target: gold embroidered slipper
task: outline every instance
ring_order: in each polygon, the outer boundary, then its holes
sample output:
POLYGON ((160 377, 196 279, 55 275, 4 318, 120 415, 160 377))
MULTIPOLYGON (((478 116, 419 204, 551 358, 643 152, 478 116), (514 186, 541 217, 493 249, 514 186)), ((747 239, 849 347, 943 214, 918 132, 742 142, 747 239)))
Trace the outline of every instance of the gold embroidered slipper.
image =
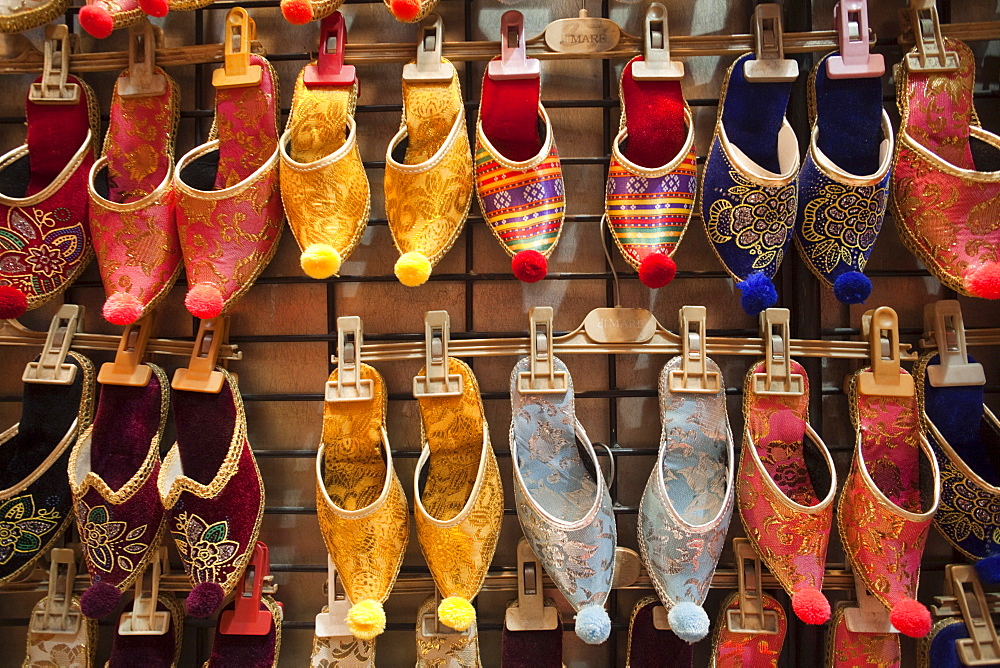
MULTIPOLYGON (((325 637, 314 635, 310 661, 310 668, 374 668, 376 646, 374 641, 362 640, 353 636, 325 637)), ((323 606, 321 614, 327 614, 329 611, 327 606, 323 606)))
MULTIPOLYGON (((37 630, 30 625, 27 635, 26 657, 22 663, 23 668, 95 668, 95 658, 98 636, 98 626, 96 622, 83 616, 80 611, 80 598, 73 595, 68 608, 68 618, 79 620, 66 632, 56 632, 45 629, 37 630)), ((45 618, 46 612, 50 609, 48 596, 39 601, 32 610, 31 619, 45 618)), ((57 615, 49 615, 50 620, 57 615)))
POLYGON ((503 491, 496 458, 491 445, 478 385, 471 369, 463 361, 448 357, 441 365, 423 369, 414 381, 415 393, 420 407, 423 448, 414 473, 414 494, 416 527, 421 549, 436 585, 443 598, 436 613, 442 623, 458 631, 467 631, 475 623, 476 613, 470 602, 479 592, 494 554, 501 526, 503 507, 503 491), (446 377, 444 393, 426 392, 440 374, 446 377))
POLYGON ((441 628, 437 623, 439 619, 435 612, 436 599, 432 597, 425 600, 419 608, 416 627, 417 668, 480 668, 478 633, 475 621, 472 621, 468 629, 462 633, 441 628))

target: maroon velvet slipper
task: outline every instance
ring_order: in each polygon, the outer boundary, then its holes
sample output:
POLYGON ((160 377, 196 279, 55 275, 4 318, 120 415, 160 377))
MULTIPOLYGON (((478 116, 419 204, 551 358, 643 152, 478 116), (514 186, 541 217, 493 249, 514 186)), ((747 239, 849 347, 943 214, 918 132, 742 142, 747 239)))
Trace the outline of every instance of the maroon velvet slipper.
POLYGON ((246 436, 246 421, 243 404, 235 379, 226 370, 219 368, 226 381, 218 394, 173 390, 173 404, 177 441, 163 460, 158 481, 159 493, 167 515, 167 522, 186 570, 194 588, 185 603, 188 615, 203 618, 212 615, 237 584, 246 567, 257 541, 264 505, 264 489, 258 468, 246 436))
MULTIPOLYGON (((693 645, 681 639, 669 629, 659 629, 654 623, 654 609, 658 606, 662 606, 658 597, 648 596, 637 602, 631 616, 628 639, 627 668, 691 668, 693 664, 693 645)), ((664 622, 667 612, 663 611, 664 622)))
MULTIPOLYGON (((562 668, 562 648, 563 632, 561 624, 550 630, 512 630, 506 620, 502 632, 501 665, 505 668, 562 668)), ((514 601, 509 604, 508 608, 516 606, 518 602, 514 601)), ((554 607, 551 599, 544 601, 554 607)))
POLYGON ((138 666, 145 668, 170 668, 179 665, 184 619, 183 611, 179 603, 172 594, 160 595, 157 600, 157 611, 168 612, 170 616, 170 625, 165 633, 157 635, 126 635, 116 631, 109 660, 105 668, 134 668, 138 666))
POLYGON ((81 596, 81 611, 89 618, 103 618, 115 610, 123 592, 129 588, 157 551, 163 536, 164 513, 156 487, 160 466, 160 443, 168 412, 168 381, 163 369, 149 364, 152 372, 147 387, 102 384, 95 421, 79 438, 71 454, 68 469, 76 516, 92 585, 81 596))
MULTIPOLYGON (((266 635, 245 635, 225 634, 217 627, 210 658, 202 668, 277 668, 280 649, 283 614, 282 607, 269 596, 262 596, 261 601, 261 610, 268 609, 272 616, 271 627, 266 635)), ((233 609, 235 604, 230 604, 226 609, 233 609)))

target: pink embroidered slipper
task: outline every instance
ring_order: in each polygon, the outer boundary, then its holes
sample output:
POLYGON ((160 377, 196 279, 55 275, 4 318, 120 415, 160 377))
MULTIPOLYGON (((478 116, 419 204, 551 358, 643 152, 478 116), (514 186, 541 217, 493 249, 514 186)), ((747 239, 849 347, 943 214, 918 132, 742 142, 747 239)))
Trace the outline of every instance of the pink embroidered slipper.
POLYGON ((26 104, 27 143, 0 156, 0 319, 20 317, 25 311, 37 308, 62 292, 79 276, 91 259, 90 231, 88 219, 87 175, 94 160, 95 139, 99 122, 97 103, 89 86, 76 77, 68 76, 62 89, 42 86, 43 77, 36 78, 26 104), (42 101, 32 101, 40 91, 42 101))
POLYGON ((222 315, 251 285, 268 263, 277 248, 283 217, 278 178, 278 80, 268 60, 249 52, 250 44, 255 38, 255 24, 243 8, 234 8, 227 14, 226 66, 213 72, 213 84, 216 88, 216 115, 210 141, 193 149, 178 160, 174 180, 178 192, 177 221, 189 289, 184 302, 194 317, 209 319, 222 315))
MULTIPOLYGON (((104 154, 91 169, 89 182, 91 229, 99 266, 107 297, 102 311, 106 320, 117 325, 129 325, 157 306, 173 285, 181 269, 181 253, 175 218, 175 197, 172 185, 174 137, 179 117, 179 91, 176 83, 159 68, 146 69, 145 63, 136 63, 132 69, 152 76, 161 92, 139 88, 139 72, 127 70, 118 77, 111 105, 109 126, 104 145, 104 154)), ((150 29, 145 34, 147 40, 153 34, 150 29)), ((153 50, 149 43, 147 55, 153 50)))
POLYGON ((761 603, 763 610, 774 615, 777 622, 775 630, 770 633, 752 632, 743 632, 731 629, 728 623, 731 618, 740 618, 740 597, 738 593, 734 593, 725 599, 720 609, 720 617, 714 627, 712 642, 712 656, 710 668, 777 668, 783 646, 787 628, 787 619, 783 608, 773 597, 765 593, 760 593, 761 603))
POLYGON ((836 608, 828 631, 826 668, 868 668, 874 666, 881 668, 900 668, 900 646, 898 634, 892 633, 871 633, 850 631, 845 613, 851 608, 851 603, 839 603, 836 608))

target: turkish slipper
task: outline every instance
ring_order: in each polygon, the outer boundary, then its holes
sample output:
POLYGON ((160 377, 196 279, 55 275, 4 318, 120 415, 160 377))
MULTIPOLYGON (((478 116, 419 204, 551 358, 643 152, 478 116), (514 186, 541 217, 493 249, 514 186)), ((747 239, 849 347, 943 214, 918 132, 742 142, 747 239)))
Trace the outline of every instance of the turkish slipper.
POLYGON ((477 626, 474 620, 465 632, 457 632, 435 626, 435 598, 431 597, 423 602, 418 611, 416 630, 417 668, 480 668, 479 643, 477 626))
POLYGON ((962 618, 947 617, 937 621, 927 636, 919 640, 917 644, 917 668, 962 668, 966 664, 961 660, 957 647, 957 642, 970 638, 968 628, 962 618))
MULTIPOLYGON (((184 617, 182 607, 172 594, 165 594, 158 597, 156 611, 169 614, 169 623, 165 633, 159 634, 123 634, 117 625, 112 645, 110 657, 104 668, 134 668, 139 665, 145 668, 174 668, 179 665, 183 637, 184 617)), ((134 612, 131 607, 128 614, 134 612)))
POLYGON ((875 666, 882 668, 900 668, 900 645, 898 633, 879 633, 853 632, 848 627, 845 611, 851 607, 850 603, 842 602, 835 608, 827 637, 826 668, 869 668, 875 666))
POLYGON ((694 646, 682 640, 668 629, 657 628, 654 619, 654 609, 661 605, 657 596, 648 596, 639 600, 633 609, 630 619, 627 652, 626 668, 693 668, 694 646))
POLYGON ((739 618, 740 595, 736 592, 729 595, 724 601, 720 609, 720 614, 714 629, 712 639, 712 658, 709 668, 777 668, 787 630, 787 621, 783 607, 771 596, 763 592, 760 593, 763 610, 773 614, 776 621, 776 633, 744 632, 731 629, 728 622, 731 614, 734 618, 739 618))
POLYGON ((147 2, 154 11, 148 12, 154 16, 164 16, 166 12, 166 3, 162 0, 89 0, 80 10, 78 18, 81 27, 94 38, 101 39, 107 38, 116 30, 128 27, 138 22, 144 17, 147 2))
POLYGON ((393 16, 399 21, 406 23, 411 23, 420 21, 428 16, 438 4, 438 0, 383 0, 386 7, 393 16))
MULTIPOLYGON (((505 622, 502 633, 501 646, 501 665, 505 668, 562 668, 563 631, 561 623, 551 630, 514 630, 509 627, 505 616, 505 622)), ((542 606, 555 608, 555 602, 545 597, 542 606)), ((517 599, 509 602, 508 609, 518 607, 517 599)))
MULTIPOLYGON (((98 636, 98 626, 96 622, 83 616, 80 612, 79 597, 73 596, 68 607, 68 617, 79 619, 79 624, 66 633, 56 633, 33 630, 30 626, 27 635, 26 658, 22 664, 23 668, 95 668, 95 658, 98 636)), ((47 607, 47 597, 40 600, 33 608, 31 618, 45 614, 47 607)))
POLYGON ((80 431, 88 426, 92 417, 95 375, 93 364, 86 358, 70 350, 64 362, 74 367, 74 377, 71 384, 25 383, 22 398, 22 413, 19 423, 0 433, 0 527, 4 533, 0 541, 0 583, 13 580, 31 569, 39 558, 50 549, 72 521, 72 497, 66 472, 72 446, 80 431))
MULTIPOLYGON (((210 658, 203 664, 203 668, 278 668, 279 658, 282 636, 283 608, 270 596, 265 595, 260 598, 260 609, 271 612, 270 628, 267 633, 262 635, 248 635, 224 633, 217 627, 212 646, 210 658)), ((235 604, 231 603, 226 610, 234 610, 235 604)))
POLYGON ((687 228, 693 208, 697 184, 693 121, 678 81, 636 79, 633 75, 633 65, 644 60, 639 55, 624 67, 620 83, 622 112, 619 132, 613 143, 607 187, 606 212, 613 239, 623 256, 638 273, 640 280, 650 288, 663 287, 673 280, 677 269, 672 257, 687 228))
POLYGON ((155 68, 153 76, 163 79, 163 92, 138 97, 127 94, 131 77, 128 69, 116 79, 103 155, 94 165, 89 180, 91 233, 107 298, 102 311, 106 320, 117 325, 132 324, 160 303, 172 287, 181 269, 181 252, 175 218, 174 194, 172 184, 175 133, 179 119, 179 90, 175 81, 159 68, 155 68))
POLYGON ((290 23, 294 25, 304 25, 313 20, 321 20, 338 10, 343 4, 344 0, 280 0, 280 6, 283 17, 290 23))
POLYGON ((24 2, 8 3, 0 8, 0 33, 20 33, 49 23, 65 13, 70 4, 69 0, 25 0, 24 2))
MULTIPOLYGON (((65 104, 48 104, 26 100, 27 143, 0 156, 0 319, 20 317, 25 311, 37 308, 63 292, 85 269, 92 256, 88 217, 87 176, 94 161, 94 150, 99 124, 99 111, 93 91, 80 79, 68 75, 66 87, 79 86, 79 102, 65 104)), ((34 83, 40 85, 41 76, 34 83)))
MULTIPOLYGON (((310 668, 373 668, 375 656, 376 645, 374 641, 362 640, 352 636, 323 637, 314 635, 310 661, 310 668)), ((328 609, 326 605, 322 609, 323 614, 328 613, 328 609)))

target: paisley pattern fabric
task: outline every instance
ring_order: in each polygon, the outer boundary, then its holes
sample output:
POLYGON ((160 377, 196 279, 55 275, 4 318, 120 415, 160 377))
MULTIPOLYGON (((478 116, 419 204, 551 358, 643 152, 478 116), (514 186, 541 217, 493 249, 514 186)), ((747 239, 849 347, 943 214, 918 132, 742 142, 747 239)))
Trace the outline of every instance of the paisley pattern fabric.
POLYGON ((803 586, 822 589, 828 543, 832 524, 836 477, 832 459, 824 443, 808 425, 809 386, 805 369, 792 359, 790 372, 803 376, 804 394, 799 396, 755 394, 753 374, 765 372, 765 364, 761 362, 751 367, 744 386, 744 409, 745 430, 739 470, 737 493, 740 512, 747 535, 761 559, 790 595, 803 586), (823 487, 806 466, 805 438, 810 439, 823 458, 827 469, 823 487))
POLYGON ((828 633, 826 668, 899 668, 901 655, 899 635, 894 633, 855 633, 848 629, 845 617, 845 609, 850 607, 850 603, 841 603, 835 608, 828 633))
POLYGON ((777 634, 751 633, 737 633, 729 630, 727 623, 727 610, 739 610, 739 596, 737 592, 729 595, 721 607, 719 618, 714 627, 712 642, 712 657, 711 668, 777 668, 787 629, 787 619, 783 608, 775 599, 766 593, 762 593, 763 609, 777 613, 778 629, 777 634))
POLYGON ((462 375, 463 390, 461 396, 423 397, 418 399, 423 439, 423 448, 414 473, 414 490, 416 529, 422 552, 442 597, 457 596, 470 600, 479 592, 494 554, 501 527, 503 508, 503 490, 495 455, 491 447, 478 385, 471 369, 462 360, 448 358, 448 373, 462 375), (426 480, 421 485, 421 478, 426 470, 426 480))
POLYGON ((434 614, 436 603, 435 598, 428 598, 421 605, 418 612, 416 628, 417 668, 480 668, 480 662, 477 625, 475 621, 466 632, 460 633, 447 630, 447 633, 435 633, 433 628, 425 628, 424 619, 434 614))
POLYGON ((968 274, 986 263, 1000 262, 1000 171, 977 171, 971 151, 970 138, 974 137, 995 147, 1000 145, 1000 138, 982 129, 974 108, 975 56, 965 44, 952 39, 945 39, 946 48, 958 54, 960 69, 953 72, 908 72, 903 61, 896 68, 897 98, 901 120, 891 192, 891 202, 902 241, 945 286, 969 296, 965 281, 968 274))
POLYGON ((3 0, 0 4, 0 33, 19 33, 43 25, 50 22, 66 11, 69 5, 69 0, 3 0))
POLYGON ((301 251, 316 243, 330 244, 343 259, 350 255, 360 240, 368 221, 370 209, 370 187, 361 159, 353 118, 359 85, 306 87, 302 70, 296 80, 291 110, 286 130, 279 141, 281 196, 290 227, 301 251))
POLYGON ((533 158, 522 162, 512 162, 503 157, 490 143, 483 131, 481 123, 477 124, 477 141, 475 167, 476 189, 481 210, 492 232, 510 256, 524 250, 534 250, 547 257, 552 253, 560 235, 565 213, 564 188, 560 161, 548 116, 543 107, 539 106, 539 116, 545 127, 545 138, 539 151, 533 158))
POLYGON ((568 381, 568 391, 557 394, 522 394, 518 389, 518 374, 530 370, 530 359, 526 357, 517 362, 511 377, 512 422, 510 436, 511 455, 514 462, 515 505, 524 534, 548 575, 575 610, 593 604, 603 606, 610 592, 617 539, 616 526, 610 495, 593 448, 575 417, 573 386, 566 365, 556 357, 554 364, 557 373, 565 373, 568 381))
MULTIPOLYGON (((98 623, 81 615, 79 597, 73 595, 69 609, 80 617, 80 624, 75 634, 64 634, 42 633, 29 630, 27 636, 26 658, 22 664, 24 668, 94 668, 98 636, 98 623)), ((44 612, 48 598, 42 598, 33 608, 32 615, 36 612, 44 612)))
MULTIPOLYGON (((716 394, 674 393, 669 386, 670 372, 682 368, 679 355, 664 365, 659 381, 659 402, 662 427, 658 457, 643 494, 639 510, 639 547, 657 593, 668 610, 679 602, 686 601, 701 605, 704 601, 725 542, 734 504, 733 463, 733 443, 727 415, 724 388, 716 394)), ((706 358, 708 371, 721 374, 717 363, 706 358)))
MULTIPOLYGON (((393 466, 391 451, 385 435, 386 390, 384 382, 376 370, 366 364, 360 364, 360 377, 373 383, 373 398, 369 401, 325 403, 322 440, 317 459, 317 507, 321 531, 349 599, 355 603, 365 599, 386 600, 402 564, 408 537, 409 520, 406 499, 393 466)), ((334 383, 339 373, 335 370, 329 378, 334 383)))
MULTIPOLYGON (((318 636, 314 636, 309 668, 370 668, 374 666, 375 651, 376 647, 375 642, 358 639, 351 636, 326 638, 318 636)), ((320 612, 327 613, 329 609, 325 605, 320 612)))

